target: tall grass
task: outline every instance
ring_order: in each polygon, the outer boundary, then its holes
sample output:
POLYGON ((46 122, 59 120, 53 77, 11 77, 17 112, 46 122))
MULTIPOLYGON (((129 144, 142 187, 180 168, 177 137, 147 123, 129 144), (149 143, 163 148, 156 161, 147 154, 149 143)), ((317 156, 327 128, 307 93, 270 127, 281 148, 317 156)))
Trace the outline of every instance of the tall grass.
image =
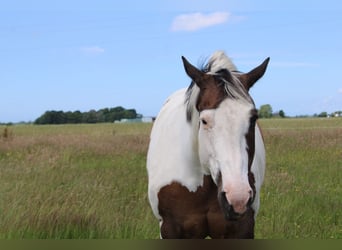
MULTIPOLYGON (((0 137, 0 238, 121 238, 130 239, 159 238, 158 221, 153 216, 147 200, 147 180, 145 164, 151 124, 98 124, 96 125, 16 126, 8 127, 6 132, 10 137, 0 137)), ((342 161, 342 119, 302 119, 261 120, 267 152, 267 170, 261 198, 261 206, 256 225, 256 238, 342 238, 341 220, 342 194, 340 185, 342 161)), ((0 127, 1 135, 6 127, 0 127)))
POLYGON ((157 228, 151 227, 152 215, 147 203, 146 186, 145 159, 150 129, 150 125, 106 125, 43 126, 23 126, 13 127, 13 141, 1 141, 0 156, 0 238, 144 238, 158 235, 157 228))
POLYGON ((342 119, 287 119, 285 120, 262 120, 261 124, 264 129, 267 157, 267 168, 264 186, 262 190, 261 209, 257 221, 256 233, 259 238, 342 238, 341 218, 342 200, 342 189, 340 183, 342 179, 342 119))

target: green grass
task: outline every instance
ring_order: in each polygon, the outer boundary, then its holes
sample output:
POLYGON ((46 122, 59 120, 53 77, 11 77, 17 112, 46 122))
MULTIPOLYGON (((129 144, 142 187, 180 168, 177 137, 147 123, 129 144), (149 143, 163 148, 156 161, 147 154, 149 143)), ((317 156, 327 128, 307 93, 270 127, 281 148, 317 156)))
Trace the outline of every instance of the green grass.
POLYGON ((262 120, 261 125, 264 129, 264 133, 267 156, 267 167, 265 180, 262 192, 260 213, 257 220, 256 235, 260 238, 319 238, 323 239, 336 238, 342 238, 341 218, 342 200, 342 190, 341 186, 342 174, 342 119, 287 119, 285 120, 262 120))
POLYGON ((101 125, 39 126, 19 126, 10 127, 13 136, 1 141, 0 154, 0 238, 141 238, 157 236, 158 232, 157 228, 151 226, 151 221, 155 222, 147 203, 145 161, 150 128, 150 125, 120 125, 107 124, 101 125))
MULTIPOLYGON (((151 124, 96 124, 94 125, 20 126, 0 127, 0 238, 50 238, 54 239, 67 238, 99 238, 150 239, 159 237, 158 222, 152 214, 147 197, 147 180, 145 162, 151 124)), ((256 238, 342 238, 341 219, 342 197, 341 179, 342 155, 342 119, 273 119, 259 121, 264 133, 267 155, 267 169, 261 197, 261 206, 256 224, 256 238)))

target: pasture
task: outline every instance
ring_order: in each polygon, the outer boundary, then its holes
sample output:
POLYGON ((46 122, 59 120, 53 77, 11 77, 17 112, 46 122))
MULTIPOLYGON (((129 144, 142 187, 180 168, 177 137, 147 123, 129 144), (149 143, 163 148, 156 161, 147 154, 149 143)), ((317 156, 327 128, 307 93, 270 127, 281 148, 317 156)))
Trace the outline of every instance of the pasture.
MULTIPOLYGON (((30 125, 0 126, 0 238, 18 239, 25 238, 44 238, 55 239, 68 238, 87 239, 91 238, 112 239, 154 239, 159 237, 158 222, 154 217, 149 206, 147 196, 147 180, 145 162, 151 124, 95 124, 93 125, 56 125, 36 126, 30 125)), ((261 196, 261 205, 256 224, 256 238, 277 239, 315 238, 321 239, 342 238, 342 188, 340 183, 342 178, 342 119, 280 119, 260 120, 266 145, 267 159, 266 175, 261 196)))

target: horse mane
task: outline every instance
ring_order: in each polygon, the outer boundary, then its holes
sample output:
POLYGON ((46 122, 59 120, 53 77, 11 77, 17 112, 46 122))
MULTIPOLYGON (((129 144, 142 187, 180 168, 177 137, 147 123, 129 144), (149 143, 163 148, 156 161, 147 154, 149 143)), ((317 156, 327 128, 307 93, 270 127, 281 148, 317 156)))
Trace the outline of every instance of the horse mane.
POLYGON ((222 69, 226 69, 232 72, 237 71, 237 68, 230 58, 226 55, 224 51, 217 51, 213 53, 208 62, 206 66, 210 72, 217 72, 221 70, 222 69))
MULTIPOLYGON (((222 51, 215 51, 212 55, 206 64, 201 67, 201 71, 205 73, 214 75, 219 77, 221 81, 221 84, 224 84, 225 93, 228 98, 239 99, 244 100, 250 103, 254 103, 245 88, 236 75, 241 74, 230 58, 222 51), (224 80, 222 71, 229 71, 232 76, 231 81, 224 80)), ((186 113, 187 120, 190 122, 192 119, 193 110, 196 108, 197 100, 200 92, 199 88, 194 81, 192 81, 186 92, 185 102, 187 106, 186 113)))

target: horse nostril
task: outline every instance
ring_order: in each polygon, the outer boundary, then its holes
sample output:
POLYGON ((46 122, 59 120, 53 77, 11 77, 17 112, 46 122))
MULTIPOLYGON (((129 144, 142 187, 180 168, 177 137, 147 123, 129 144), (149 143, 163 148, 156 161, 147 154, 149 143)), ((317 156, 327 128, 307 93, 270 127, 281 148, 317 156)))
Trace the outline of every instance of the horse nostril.
POLYGON ((251 190, 250 189, 249 194, 250 196, 247 203, 247 206, 251 206, 251 204, 252 204, 254 199, 253 198, 253 191, 251 190))
POLYGON ((220 194, 221 196, 219 200, 221 204, 221 206, 227 209, 229 209, 231 205, 229 203, 227 199, 226 194, 225 192, 221 192, 220 194))
POLYGON ((252 197, 250 197, 247 203, 247 206, 251 206, 253 201, 252 197))

